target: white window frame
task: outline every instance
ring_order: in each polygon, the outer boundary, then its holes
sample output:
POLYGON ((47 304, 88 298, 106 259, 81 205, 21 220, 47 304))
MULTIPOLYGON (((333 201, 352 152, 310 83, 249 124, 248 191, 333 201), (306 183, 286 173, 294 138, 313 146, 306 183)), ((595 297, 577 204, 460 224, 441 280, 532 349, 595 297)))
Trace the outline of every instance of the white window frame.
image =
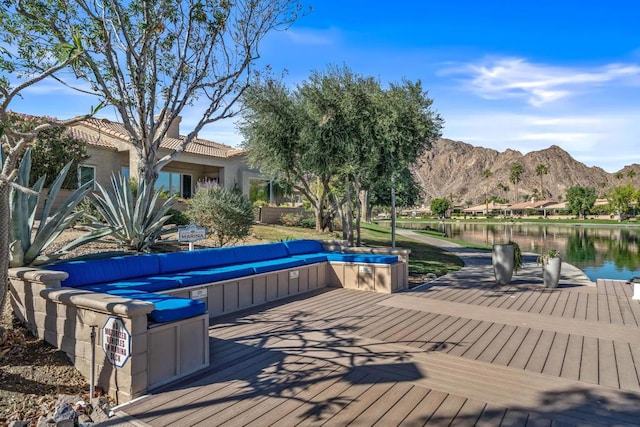
POLYGON ((95 190, 96 186, 96 166, 94 165, 79 164, 78 167, 78 187, 82 186, 82 179, 81 181, 82 175, 82 168, 92 169, 93 173, 93 185, 92 190, 95 190))

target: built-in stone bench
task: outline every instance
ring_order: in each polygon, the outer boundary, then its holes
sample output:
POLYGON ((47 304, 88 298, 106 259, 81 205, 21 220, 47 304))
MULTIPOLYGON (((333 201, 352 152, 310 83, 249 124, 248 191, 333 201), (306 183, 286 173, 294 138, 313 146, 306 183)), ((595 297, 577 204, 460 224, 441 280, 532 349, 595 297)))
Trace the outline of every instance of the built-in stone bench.
POLYGON ((79 371, 91 379, 91 356, 95 355, 95 383, 123 403, 156 388, 209 366, 208 329, 210 318, 328 286, 342 287, 389 293, 404 289, 408 286, 408 250, 346 248, 335 242, 321 242, 310 240, 284 242, 161 254, 153 254, 60 263, 43 269, 25 268, 10 269, 11 299, 15 313, 41 338, 66 352, 79 371), (114 321, 121 329, 113 332, 114 321), (92 345, 92 331, 96 333, 92 345))

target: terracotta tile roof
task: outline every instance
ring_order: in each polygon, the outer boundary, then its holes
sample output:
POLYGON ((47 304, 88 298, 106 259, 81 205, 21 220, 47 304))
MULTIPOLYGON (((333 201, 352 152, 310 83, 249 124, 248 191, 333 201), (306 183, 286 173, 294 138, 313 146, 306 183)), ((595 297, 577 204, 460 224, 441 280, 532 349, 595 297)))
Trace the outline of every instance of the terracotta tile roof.
POLYGON ((511 205, 509 208, 513 210, 530 209, 539 209, 544 208, 550 205, 557 203, 556 201, 546 200, 539 200, 541 201, 531 202, 529 201, 525 202, 521 202, 516 204, 511 205))
MULTIPOLYGON (((508 209, 510 205, 506 204, 502 204, 496 203, 492 201, 488 205, 489 211, 496 210, 501 210, 508 209)), ((479 205, 463 209, 464 212, 484 212, 487 208, 487 204, 482 204, 480 205, 479 205)))
MULTIPOLYGON (((229 146, 212 141, 200 138, 196 138, 189 143, 185 148, 184 152, 206 156, 223 158, 238 155, 244 153, 244 150, 239 150, 229 146)), ((129 139, 128 134, 123 124, 105 119, 90 118, 78 124, 76 127, 86 126, 114 137, 125 141, 129 139)), ((172 150, 178 149, 182 143, 185 137, 181 135, 180 138, 166 138, 161 142, 161 147, 172 150)), ((109 143, 105 141, 101 141, 102 146, 109 143)), ((92 140, 87 140, 87 143, 93 144, 92 140)))
POLYGON ((104 139, 91 135, 85 131, 81 128, 77 127, 71 127, 66 130, 67 134, 74 138, 85 142, 88 144, 95 146, 107 148, 115 148, 112 144, 104 139))

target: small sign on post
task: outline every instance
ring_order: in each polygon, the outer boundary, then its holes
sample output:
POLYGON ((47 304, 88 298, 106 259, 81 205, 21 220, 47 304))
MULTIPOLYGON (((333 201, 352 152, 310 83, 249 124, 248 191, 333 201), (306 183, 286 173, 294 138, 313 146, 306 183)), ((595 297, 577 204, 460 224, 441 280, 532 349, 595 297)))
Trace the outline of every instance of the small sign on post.
POLYGON ((193 243, 196 241, 202 240, 206 238, 206 227, 200 227, 195 224, 191 224, 185 227, 178 227, 178 242, 189 242, 189 251, 193 250, 193 243))
POLYGON ((130 343, 131 337, 129 332, 126 328, 122 319, 113 316, 108 318, 102 329, 102 347, 108 361, 117 367, 123 367, 130 356, 130 343))

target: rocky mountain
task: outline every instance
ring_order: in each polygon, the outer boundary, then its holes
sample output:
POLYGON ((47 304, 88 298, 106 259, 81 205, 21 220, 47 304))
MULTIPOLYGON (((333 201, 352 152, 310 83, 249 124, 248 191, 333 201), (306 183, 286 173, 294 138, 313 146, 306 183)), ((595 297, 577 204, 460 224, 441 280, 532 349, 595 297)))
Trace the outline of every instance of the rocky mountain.
POLYGON ((517 190, 517 200, 522 201, 530 198, 564 200, 568 188, 575 185, 594 187, 599 195, 604 195, 609 189, 632 181, 636 188, 640 186, 640 165, 636 164, 626 166, 620 171, 614 174, 597 167, 589 167, 573 158, 566 151, 555 145, 543 150, 530 152, 525 155, 516 150, 508 149, 504 152, 486 148, 473 146, 463 142, 440 138, 423 157, 415 169, 416 176, 421 184, 427 205, 434 198, 448 197, 453 199, 454 203, 464 205, 484 203, 485 195, 499 197, 513 203, 515 195, 515 185, 510 182, 511 166, 518 161, 524 168, 517 190), (540 177, 536 173, 536 167, 541 164, 547 166, 548 173, 542 176, 542 190, 540 177), (491 177, 483 178, 483 172, 486 168, 491 171, 491 177))

